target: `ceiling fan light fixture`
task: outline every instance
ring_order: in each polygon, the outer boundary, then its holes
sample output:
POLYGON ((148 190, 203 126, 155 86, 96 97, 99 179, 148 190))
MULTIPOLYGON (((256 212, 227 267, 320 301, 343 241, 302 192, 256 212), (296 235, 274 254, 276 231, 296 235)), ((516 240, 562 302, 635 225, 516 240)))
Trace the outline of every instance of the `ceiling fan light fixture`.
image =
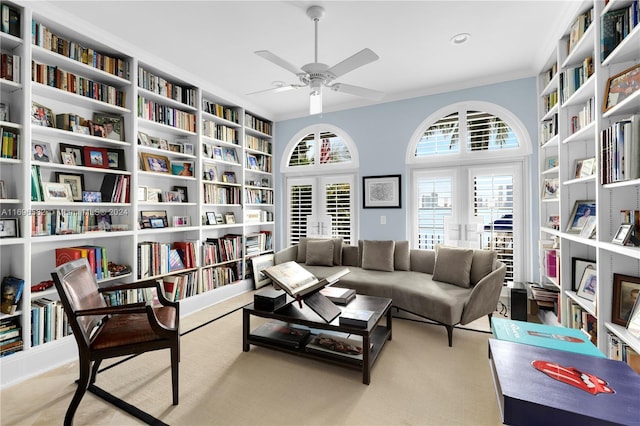
POLYGON ((454 35, 450 40, 450 42, 454 45, 461 45, 467 43, 471 37, 472 36, 468 33, 461 33, 454 35))
POLYGON ((309 97, 310 103, 310 107, 309 111, 311 115, 322 113, 322 95, 321 88, 317 90, 312 90, 309 97))

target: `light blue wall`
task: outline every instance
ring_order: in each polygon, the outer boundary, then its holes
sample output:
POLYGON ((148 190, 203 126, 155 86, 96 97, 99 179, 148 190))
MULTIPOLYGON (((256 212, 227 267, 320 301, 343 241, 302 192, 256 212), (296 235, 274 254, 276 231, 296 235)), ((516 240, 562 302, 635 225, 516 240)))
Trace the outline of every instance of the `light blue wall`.
MULTIPOLYGON (((536 78, 528 78, 434 95, 415 98, 372 106, 282 121, 275 123, 275 137, 276 143, 274 161, 276 184, 277 249, 281 249, 284 239, 283 202, 285 198, 283 177, 280 171, 280 163, 284 150, 294 135, 306 126, 321 123, 334 125, 342 129, 351 137, 358 148, 360 159, 358 182, 360 188, 362 176, 393 174, 402 174, 402 209, 362 209, 362 196, 358 194, 357 204, 360 223, 358 239, 407 239, 407 182, 408 170, 405 160, 406 151, 411 137, 418 127, 429 115, 448 105, 464 101, 480 101, 494 103, 510 111, 518 117, 525 126, 533 145, 533 153, 530 160, 529 169, 532 176, 530 194, 537 194, 537 141, 536 78), (380 215, 386 215, 387 225, 380 225, 380 215)), ((524 196, 531 201, 529 216, 533 225, 538 223, 538 197, 524 196)), ((537 229, 531 229, 526 238, 532 248, 537 240, 537 229)), ((531 250, 535 257, 538 250, 531 250)))

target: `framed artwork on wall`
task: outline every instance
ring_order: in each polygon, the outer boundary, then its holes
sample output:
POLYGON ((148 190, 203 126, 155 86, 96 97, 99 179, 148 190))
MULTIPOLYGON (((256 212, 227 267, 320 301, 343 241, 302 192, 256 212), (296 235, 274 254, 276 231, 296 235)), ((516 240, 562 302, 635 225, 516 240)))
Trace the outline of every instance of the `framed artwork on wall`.
POLYGON ((401 208, 401 175, 385 175, 381 176, 371 176, 363 177, 363 208, 401 208))

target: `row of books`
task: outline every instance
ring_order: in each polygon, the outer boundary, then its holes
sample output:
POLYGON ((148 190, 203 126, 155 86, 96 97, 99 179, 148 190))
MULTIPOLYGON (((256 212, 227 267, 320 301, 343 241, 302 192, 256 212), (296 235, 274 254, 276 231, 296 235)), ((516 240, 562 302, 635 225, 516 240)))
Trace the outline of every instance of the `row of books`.
POLYGON ((208 238, 203 242, 202 249, 202 257, 204 260, 204 266, 213 265, 234 260, 241 259, 243 255, 242 250, 242 235, 236 234, 227 234, 222 237, 214 238, 208 238))
POLYGON ((196 115, 188 112, 182 111, 176 108, 158 103, 152 100, 146 99, 142 96, 138 96, 137 113, 138 117, 176 128, 196 133, 196 115))
POLYGON ((594 121, 597 108, 595 104, 595 100, 592 96, 582 107, 577 114, 571 116, 569 122, 570 127, 569 131, 571 135, 578 131, 594 121))
POLYGON ((145 303, 149 303, 154 306, 159 305, 157 290, 153 287, 149 287, 149 288, 106 291, 102 293, 105 303, 109 306, 118 306, 126 304, 132 304, 144 302, 145 303))
POLYGON ((258 233, 250 234, 245 237, 245 256, 251 256, 256 255, 264 252, 272 250, 272 236, 271 231, 261 231, 258 233))
POLYGON ((253 135, 245 134, 245 146, 246 148, 262 152, 266 154, 272 154, 272 145, 270 141, 263 139, 253 135))
POLYGON ((264 210, 250 209, 245 209, 245 223, 259 223, 270 222, 274 220, 274 216, 273 212, 268 211, 264 210))
POLYGON ((560 99, 561 103, 565 103, 588 79, 594 73, 593 58, 594 57, 590 56, 584 59, 583 63, 579 66, 567 69, 563 71, 559 74, 560 94, 560 99))
POLYGON ((229 121, 236 123, 238 123, 238 113, 236 109, 232 107, 225 106, 220 104, 203 99, 202 104, 203 111, 212 114, 229 121))
POLYGON ((68 40, 59 35, 52 32, 49 28, 33 19, 32 24, 32 44, 62 55, 71 59, 104 71, 111 74, 125 79, 129 79, 129 62, 120 58, 102 53, 91 48, 83 46, 76 42, 68 40))
POLYGON ((22 332, 22 328, 19 317, 10 317, 6 318, 0 319, 0 358, 14 353, 23 350, 24 346, 22 332))
POLYGON ((195 246, 198 242, 188 241, 179 241, 172 243, 167 242, 165 243, 148 241, 138 243, 137 249, 138 279, 142 279, 161 275, 165 275, 175 271, 187 268, 196 268, 199 264, 199 260, 196 256, 195 246))
POLYGON ((1 150, 0 148, 1 158, 19 159, 21 154, 20 151, 20 134, 14 131, 13 129, 0 127, 0 134, 2 135, 1 150))
POLYGON ((130 203, 130 187, 131 177, 127 175, 117 174, 105 174, 100 188, 101 200, 102 202, 121 203, 130 203))
POLYGON ((559 64, 555 63, 543 73, 543 78, 542 87, 546 87, 551 81, 554 78, 558 71, 558 65, 559 64))
POLYGON ((558 134, 558 115, 557 113, 548 119, 541 122, 540 129, 540 145, 542 146, 552 138, 558 134))
POLYGON ((77 259, 86 258, 96 279, 99 280, 111 277, 111 274, 108 267, 109 263, 106 247, 89 245, 81 245, 83 246, 65 247, 60 247, 55 249, 55 264, 58 266, 77 259))
POLYGON ((199 284, 204 292, 226 285, 231 284, 242 278, 242 263, 239 259, 239 261, 215 267, 205 268, 201 270, 201 280, 199 284))
POLYGON ((640 210, 634 210, 620 210, 620 215, 621 223, 630 223, 635 225, 636 230, 640 230, 640 210))
POLYGON ((267 173, 271 173, 272 167, 272 157, 267 155, 253 154, 246 154, 246 168, 251 169, 249 170, 259 171, 267 173))
POLYGON ((20 82, 21 59, 19 55, 14 55, 7 53, 1 53, 0 58, 0 78, 18 83, 20 82))
POLYGON ((220 124, 207 120, 202 120, 202 127, 203 135, 212 138, 231 143, 238 144, 238 129, 221 124, 220 124))
POLYGON ((607 333, 607 352, 608 358, 624 362, 628 364, 636 373, 640 374, 640 354, 612 333, 607 333))
POLYGON ((191 271, 189 272, 180 274, 164 276, 162 279, 165 299, 166 298, 171 301, 176 301, 204 292, 198 286, 197 271, 191 271))
POLYGON ((633 0, 631 4, 623 8, 609 11, 602 15, 601 22, 601 41, 600 45, 601 57, 601 61, 604 61, 608 56, 640 22, 639 0, 633 0))
POLYGON ((573 49, 577 44, 593 21, 594 16, 594 12, 593 7, 578 16, 574 22, 571 27, 570 33, 567 46, 567 54, 571 53, 573 49))
POLYGON ((245 199, 246 203, 253 204, 274 204, 274 194, 273 190, 265 189, 245 188, 245 199))
POLYGON ((36 346, 62 338, 72 333, 62 305, 60 301, 56 301, 46 298, 39 298, 31 302, 31 345, 36 346))
POLYGON ((235 186, 222 186, 210 184, 204 184, 204 204, 240 204, 241 200, 241 195, 240 188, 235 186))
POLYGON ((0 19, 0 31, 11 35, 16 37, 20 37, 21 16, 19 11, 15 8, 5 3, 4 2, 1 6, 0 19))
POLYGON ((258 118, 248 113, 245 113, 245 122, 244 120, 245 125, 255 130, 268 135, 272 135, 272 124, 269 122, 258 118))
POLYGON ((108 84, 97 82, 87 78, 62 69, 54 65, 49 65, 32 60, 31 68, 32 81, 85 97, 120 107, 126 107, 126 93, 108 84))
POLYGON ((612 125, 601 132, 600 147, 601 183, 604 184, 640 178, 640 114, 636 114, 626 119, 617 121, 612 125))
POLYGON ((138 86, 144 89, 168 98, 192 107, 196 106, 197 93, 196 89, 179 85, 154 74, 140 66, 138 68, 138 86))
POLYGON ((61 235, 66 234, 76 234, 92 232, 103 232, 116 229, 111 224, 104 221, 107 216, 89 209, 72 210, 66 209, 54 209, 46 210, 34 210, 31 215, 31 236, 61 235))
POLYGON ((581 330, 591 341, 593 343, 597 345, 597 319, 590 313, 569 298, 567 301, 568 305, 568 310, 567 327, 573 328, 581 330))

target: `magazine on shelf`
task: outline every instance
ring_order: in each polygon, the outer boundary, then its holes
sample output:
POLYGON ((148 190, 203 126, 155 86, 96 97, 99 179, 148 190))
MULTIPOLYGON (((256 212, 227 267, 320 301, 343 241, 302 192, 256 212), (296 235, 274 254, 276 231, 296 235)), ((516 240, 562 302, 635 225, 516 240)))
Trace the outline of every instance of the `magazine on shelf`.
POLYGON ((302 328, 294 327, 288 324, 272 322, 266 322, 252 331, 250 337, 256 340, 271 344, 276 344, 292 348, 300 348, 307 339, 310 334, 310 331, 302 328))
POLYGON ((276 285, 293 297, 298 298, 315 291, 329 284, 336 282, 343 276, 349 273, 349 269, 345 268, 321 280, 319 280, 310 272, 294 261, 290 261, 263 269, 263 273, 270 277, 276 285))
POLYGON ((322 353, 324 354, 329 353, 340 357, 351 358, 357 360, 362 360, 363 358, 362 340, 350 337, 342 337, 332 334, 321 333, 313 336, 306 345, 306 350, 309 352, 322 353))

